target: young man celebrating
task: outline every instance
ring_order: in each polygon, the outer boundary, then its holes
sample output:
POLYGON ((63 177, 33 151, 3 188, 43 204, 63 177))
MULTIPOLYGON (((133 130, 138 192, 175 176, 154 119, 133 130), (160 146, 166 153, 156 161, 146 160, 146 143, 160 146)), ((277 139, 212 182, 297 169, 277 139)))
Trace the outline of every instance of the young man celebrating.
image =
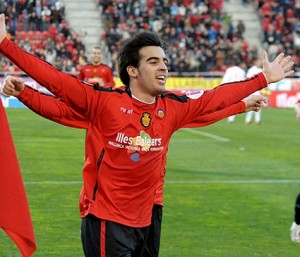
MULTIPOLYGON (((59 71, 49 64, 19 48, 6 38, 5 17, 1 13, 0 18, 0 52, 11 60, 30 76, 57 96, 63 99, 70 107, 83 116, 90 122, 90 129, 97 136, 103 147, 99 156, 97 176, 92 197, 94 201, 91 206, 89 215, 82 220, 84 252, 86 256, 99 256, 103 257, 124 256, 136 257, 142 255, 146 241, 151 221, 152 211, 156 190, 161 178, 165 173, 166 157, 168 149, 168 144, 175 131, 197 120, 200 116, 218 111, 238 102, 252 93, 265 87, 270 83, 275 82, 293 74, 291 57, 280 54, 273 62, 269 62, 266 52, 264 56, 264 72, 242 82, 228 83, 205 92, 201 91, 191 94, 178 95, 164 90, 168 74, 166 53, 164 44, 158 35, 150 32, 142 32, 137 34, 126 43, 121 50, 118 60, 119 77, 127 89, 123 90, 96 86, 88 87, 78 79, 59 71)), ((84 175, 84 183, 94 183, 89 178, 84 175)))
MULTIPOLYGON (((73 110, 62 100, 52 95, 41 93, 25 85, 23 79, 7 76, 0 92, 7 97, 12 96, 16 97, 34 112, 48 119, 63 125, 75 128, 87 129, 86 138, 86 146, 84 172, 85 176, 90 175, 90 181, 96 183, 97 177, 97 169, 98 161, 97 159, 101 152, 102 147, 100 141, 91 133, 89 123, 84 117, 73 110), (88 146, 92 141, 93 145, 88 146), (94 139, 90 140, 92 136, 94 139), (94 149, 94 151, 89 150, 94 149)), ((164 177, 162 176, 159 182, 155 193, 155 197, 153 205, 151 224, 149 228, 149 232, 145 246, 143 257, 158 257, 159 253, 161 228, 163 208, 163 193, 164 177)), ((241 102, 239 102, 228 107, 212 113, 201 116, 191 124, 187 124, 186 127, 200 127, 209 125, 233 114, 237 114, 243 111, 257 111, 263 106, 264 97, 256 97, 252 96, 245 99, 241 102)), ((91 196, 94 188, 87 185, 82 189, 80 195, 80 202, 79 202, 81 218, 85 218, 89 213, 89 209, 93 202, 91 196)))

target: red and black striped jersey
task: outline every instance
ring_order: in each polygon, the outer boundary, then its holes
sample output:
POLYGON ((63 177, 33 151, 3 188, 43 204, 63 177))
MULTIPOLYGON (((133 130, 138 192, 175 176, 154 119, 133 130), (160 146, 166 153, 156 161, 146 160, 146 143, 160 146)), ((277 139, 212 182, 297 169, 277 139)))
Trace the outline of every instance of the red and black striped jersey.
POLYGON ((90 64, 86 64, 88 65, 83 66, 80 71, 79 74, 79 79, 80 79, 88 83, 99 83, 99 79, 100 79, 104 82, 104 86, 108 87, 112 87, 116 85, 115 84, 112 70, 108 66, 103 64, 96 65, 90 64))

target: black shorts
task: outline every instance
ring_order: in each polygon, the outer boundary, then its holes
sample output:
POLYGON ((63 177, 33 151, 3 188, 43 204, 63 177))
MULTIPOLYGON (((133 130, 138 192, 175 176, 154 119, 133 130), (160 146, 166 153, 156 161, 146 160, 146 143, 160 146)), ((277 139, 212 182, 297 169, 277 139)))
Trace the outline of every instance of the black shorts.
POLYGON ((92 215, 89 215, 82 219, 81 230, 81 236, 83 248, 84 253, 86 257, 141 257, 145 246, 147 237, 149 232, 149 227, 139 228, 135 228, 126 226, 113 222, 100 219, 92 215))
POLYGON ((163 207, 160 205, 154 205, 152 211, 152 218, 148 236, 143 255, 141 256, 146 257, 158 257, 159 253, 160 242, 161 234, 161 228, 163 211, 163 207))

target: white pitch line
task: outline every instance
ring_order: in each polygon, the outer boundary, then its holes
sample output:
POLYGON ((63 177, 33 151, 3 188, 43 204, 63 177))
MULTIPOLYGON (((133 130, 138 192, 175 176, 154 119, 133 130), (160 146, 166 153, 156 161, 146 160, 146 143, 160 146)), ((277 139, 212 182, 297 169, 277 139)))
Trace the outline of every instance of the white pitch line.
MULTIPOLYGON (((284 179, 275 179, 273 180, 195 180, 187 181, 189 180, 183 181, 165 181, 166 184, 170 184, 174 185, 179 184, 231 184, 296 184, 300 183, 300 180, 284 179)), ((23 183, 25 183, 25 185, 43 185, 47 184, 52 185, 77 185, 82 184, 82 181, 28 181, 23 183)))
POLYGON ((227 142, 232 141, 228 138, 222 137, 209 133, 193 129, 185 128, 187 129, 182 129, 191 133, 192 133, 205 136, 216 140, 218 141, 227 142))
POLYGON ((83 182, 81 181, 25 181, 24 184, 27 185, 46 185, 44 184, 53 185, 74 185, 83 184, 83 182))
POLYGON ((280 179, 276 180, 205 180, 185 181, 165 181, 165 183, 170 184, 296 184, 300 183, 300 180, 291 180, 280 179))
POLYGON ((84 139, 80 138, 56 138, 52 137, 54 138, 43 138, 27 139, 23 139, 15 140, 15 142, 26 143, 40 143, 55 142, 53 141, 57 142, 68 141, 66 142, 72 141, 72 142, 76 141, 80 142, 84 142, 84 139))

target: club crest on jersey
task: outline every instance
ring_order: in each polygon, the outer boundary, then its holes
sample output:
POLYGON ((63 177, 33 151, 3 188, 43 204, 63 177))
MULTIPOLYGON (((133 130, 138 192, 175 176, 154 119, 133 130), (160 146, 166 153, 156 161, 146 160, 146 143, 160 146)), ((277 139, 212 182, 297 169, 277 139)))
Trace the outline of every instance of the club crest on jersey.
POLYGON ((142 126, 147 128, 148 127, 150 126, 151 122, 151 117, 149 113, 148 112, 144 112, 142 115, 141 119, 140 119, 142 126))
POLYGON ((157 111, 157 116, 162 119, 163 117, 164 119, 165 114, 164 110, 160 109, 157 111))

